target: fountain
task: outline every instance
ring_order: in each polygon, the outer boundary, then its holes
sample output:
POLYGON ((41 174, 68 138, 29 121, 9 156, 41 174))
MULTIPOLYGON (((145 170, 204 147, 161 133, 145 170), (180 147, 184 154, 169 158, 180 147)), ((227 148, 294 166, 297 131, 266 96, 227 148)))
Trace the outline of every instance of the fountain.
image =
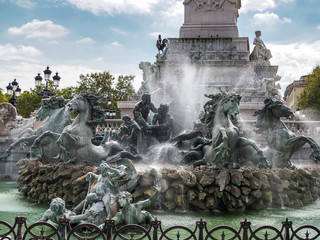
MULTIPOLYGON (((228 212, 302 206, 316 201, 319 196, 320 176, 315 169, 296 169, 290 162, 293 151, 307 142, 314 150, 311 157, 318 162, 320 146, 310 137, 294 137, 279 118, 291 114, 279 100, 279 93, 275 84, 280 78, 277 74, 277 66, 271 66, 269 61, 271 54, 260 38, 261 32, 257 31, 254 51, 249 55, 248 38, 239 37, 236 22, 241 4, 241 0, 213 1, 207 5, 198 0, 185 0, 185 22, 180 31, 180 38, 163 41, 159 35, 157 61, 153 64, 141 63, 139 67, 144 71, 144 81, 139 91, 142 100, 136 103, 132 111, 133 119, 129 116, 123 116, 123 123, 119 132, 107 131, 101 139, 93 135, 98 124, 105 122, 103 110, 98 107, 99 97, 84 91, 56 110, 63 113, 67 123, 57 132, 44 128, 48 120, 31 137, 30 157, 20 162, 19 176, 19 189, 26 198, 36 199, 40 203, 52 203, 39 220, 63 223, 93 223, 101 226, 106 218, 110 218, 104 227, 121 222, 142 224, 150 221, 157 225, 157 220, 143 208, 150 210, 161 209, 170 212, 206 211, 212 213, 219 211, 228 212), (254 112, 257 117, 256 128, 266 139, 269 149, 264 149, 244 133, 244 129, 238 121, 240 116, 244 119, 253 119, 254 112), (45 151, 46 139, 51 139, 56 151, 45 151), (278 148, 276 140, 284 135, 292 137, 278 140, 289 145, 278 148), (70 113, 79 114, 71 123, 68 117, 70 113), (280 110, 272 110, 271 105, 281 106, 280 110), (274 119, 268 112, 275 113, 274 119), (161 199, 160 208, 157 199, 161 199)), ((55 109, 52 98, 43 102, 42 109, 55 109)), ((5 159, 20 140, 10 146, 1 158, 5 159)))

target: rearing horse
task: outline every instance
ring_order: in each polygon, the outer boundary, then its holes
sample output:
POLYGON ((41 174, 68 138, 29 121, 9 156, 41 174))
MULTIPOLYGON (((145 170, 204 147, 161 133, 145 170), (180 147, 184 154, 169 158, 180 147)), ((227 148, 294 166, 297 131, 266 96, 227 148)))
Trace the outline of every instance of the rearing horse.
POLYGON ((221 94, 209 95, 204 95, 207 97, 212 99, 204 105, 205 114, 201 121, 207 125, 209 130, 211 133, 212 144, 204 147, 204 156, 205 162, 213 164, 219 167, 229 168, 236 164, 239 164, 239 158, 243 148, 250 146, 252 155, 258 155, 258 159, 256 159, 258 167, 267 168, 272 166, 270 164, 266 159, 263 153, 257 145, 253 141, 240 136, 239 129, 233 124, 236 124, 239 113, 239 105, 241 96, 233 93, 219 93, 221 94))
MULTIPOLYGON (((65 126, 71 124, 71 120, 70 113, 65 110, 65 102, 64 98, 60 97, 50 97, 52 98, 42 100, 40 108, 36 115, 36 119, 39 121, 44 121, 40 127, 35 130, 28 128, 18 135, 19 139, 17 140, 8 147, 5 152, 0 158, 0 160, 3 160, 10 156, 13 149, 18 145, 22 143, 27 143, 31 145, 34 141, 36 139, 46 131, 50 131, 58 133, 61 133, 65 126), (23 136, 28 132, 29 136, 23 136), (46 120, 45 119, 46 117, 50 117, 46 120)), ((39 153, 40 151, 43 159, 52 158, 53 153, 57 151, 57 145, 48 139, 44 139, 41 143, 41 148, 38 149, 39 153)))
MULTIPOLYGON (((71 125, 64 128, 60 135, 51 131, 47 131, 35 140, 30 152, 32 157, 37 157, 38 154, 36 150, 39 143, 43 137, 50 137, 56 141, 60 147, 59 153, 54 160, 66 162, 70 161, 85 162, 91 164, 97 164, 108 157, 118 153, 122 153, 122 146, 117 142, 110 141, 105 143, 104 141, 98 146, 94 145, 91 140, 93 136, 93 129, 97 124, 105 121, 105 116, 103 111, 98 106, 99 102, 99 98, 90 93, 86 92, 82 92, 75 96, 66 106, 69 112, 78 114, 71 125)), ((132 158, 135 159, 135 156, 126 153, 124 157, 132 158)))
POLYGON ((287 126, 279 119, 282 117, 290 118, 294 115, 292 110, 288 107, 284 105, 281 101, 274 101, 270 98, 266 98, 264 102, 265 106, 261 110, 257 110, 253 116, 257 116, 256 128, 257 128, 256 132, 262 134, 265 138, 268 144, 268 150, 264 152, 266 153, 268 159, 272 159, 274 164, 278 167, 285 168, 283 167, 293 168, 294 170, 295 167, 290 160, 294 152, 301 148, 304 144, 308 143, 313 150, 312 154, 309 157, 317 162, 320 160, 320 147, 312 138, 305 136, 297 136, 287 128, 287 126))

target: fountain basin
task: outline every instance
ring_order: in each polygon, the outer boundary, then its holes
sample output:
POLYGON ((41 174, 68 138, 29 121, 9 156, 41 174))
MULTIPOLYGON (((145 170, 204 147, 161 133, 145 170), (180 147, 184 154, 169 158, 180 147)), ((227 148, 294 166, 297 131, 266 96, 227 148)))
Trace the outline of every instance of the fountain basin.
MULTIPOLYGON (((316 167, 308 169, 291 170, 287 169, 266 169, 244 168, 232 170, 220 171, 206 168, 202 166, 194 169, 190 167, 166 165, 162 166, 143 167, 135 164, 140 178, 138 184, 132 194, 135 201, 146 199, 154 192, 155 181, 160 181, 161 187, 161 193, 157 202, 152 205, 153 210, 165 210, 177 212, 183 212, 189 210, 223 211, 258 210, 269 208, 299 207, 314 202, 320 196, 320 176, 316 167)), ((98 168, 79 165, 63 165, 59 163, 45 165, 35 160, 29 160, 19 169, 19 189, 25 197, 35 199, 39 202, 48 203, 55 197, 63 198, 67 204, 75 205, 85 198, 88 189, 88 183, 85 178, 87 172, 98 172, 98 168)))

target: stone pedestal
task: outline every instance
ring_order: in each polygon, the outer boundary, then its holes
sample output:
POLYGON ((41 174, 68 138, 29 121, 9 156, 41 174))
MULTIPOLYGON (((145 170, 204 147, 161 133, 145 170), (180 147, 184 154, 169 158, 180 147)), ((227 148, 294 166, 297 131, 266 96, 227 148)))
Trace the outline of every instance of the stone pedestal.
POLYGON ((180 38, 223 38, 227 37, 231 38, 239 36, 237 26, 238 10, 241 6, 241 1, 239 0, 185 0, 183 4, 185 5, 184 23, 180 30, 180 38))

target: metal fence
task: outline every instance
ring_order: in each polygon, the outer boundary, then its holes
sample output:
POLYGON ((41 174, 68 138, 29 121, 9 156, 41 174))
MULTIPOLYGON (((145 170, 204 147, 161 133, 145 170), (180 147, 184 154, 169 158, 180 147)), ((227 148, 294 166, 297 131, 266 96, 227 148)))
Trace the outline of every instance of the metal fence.
POLYGON ((320 230, 316 227, 310 225, 306 225, 293 229, 292 222, 286 219, 279 228, 267 225, 252 229, 250 221, 245 220, 240 222, 239 230, 228 226, 217 226, 212 228, 208 228, 207 223, 201 219, 195 223, 194 230, 184 226, 173 226, 163 229, 161 222, 156 219, 147 226, 142 226, 134 224, 125 225, 117 228, 113 219, 107 219, 104 225, 99 227, 93 224, 81 224, 74 226, 70 226, 68 218, 61 218, 58 227, 46 222, 37 222, 28 227, 26 221, 26 217, 16 217, 14 225, 11 225, 4 221, 0 221, 0 240, 19 239, 19 240, 30 239, 59 239, 63 240, 68 239, 104 239, 140 240, 144 239, 151 240, 218 240, 231 240, 235 239, 242 240, 249 240, 253 239, 262 240, 271 240, 280 239, 287 240, 296 239, 303 240, 320 239, 320 230))

